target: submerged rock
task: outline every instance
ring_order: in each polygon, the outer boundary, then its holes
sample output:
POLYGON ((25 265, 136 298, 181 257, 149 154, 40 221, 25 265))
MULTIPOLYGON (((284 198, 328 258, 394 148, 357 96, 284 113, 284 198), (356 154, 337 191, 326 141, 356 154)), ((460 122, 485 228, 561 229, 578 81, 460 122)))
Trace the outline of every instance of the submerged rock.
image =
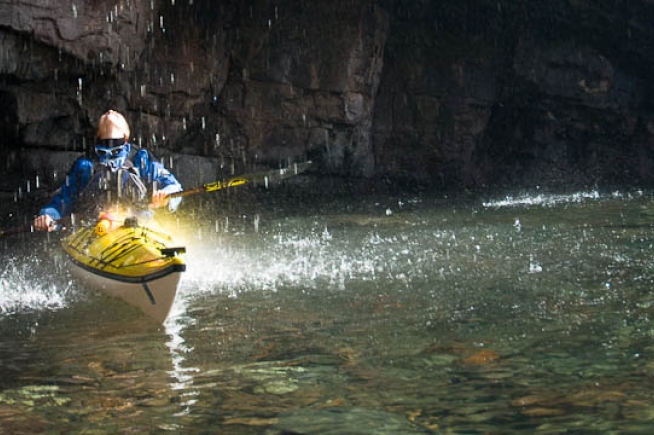
POLYGON ((44 405, 53 406, 63 406, 69 403, 70 399, 61 395, 59 387, 54 385, 28 385, 17 389, 5 390, 0 395, 0 404, 19 406, 31 408, 44 405))
POLYGON ((463 361, 464 364, 473 365, 485 365, 497 360, 500 358, 498 354, 491 350, 484 349, 465 359, 463 361))
POLYGON ((256 383, 253 387, 254 394, 266 394, 283 395, 297 391, 299 387, 297 377, 305 372, 304 367, 289 367, 285 366, 279 367, 266 363, 261 363, 248 366, 239 366, 234 368, 235 372, 256 383))
POLYGON ((395 434, 409 435, 430 433, 430 431, 414 424, 410 420, 403 416, 373 409, 361 408, 331 408, 322 410, 312 409, 303 409, 296 412, 279 417, 279 423, 274 427, 288 434, 335 435, 345 434, 356 435, 372 435, 395 434))

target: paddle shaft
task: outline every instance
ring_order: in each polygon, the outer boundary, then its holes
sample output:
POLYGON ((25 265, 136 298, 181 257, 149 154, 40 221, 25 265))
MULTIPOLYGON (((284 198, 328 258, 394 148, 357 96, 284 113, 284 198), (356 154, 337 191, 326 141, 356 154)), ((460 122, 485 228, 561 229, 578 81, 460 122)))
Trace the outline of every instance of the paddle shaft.
POLYGON ((1 230, 0 231, 0 237, 8 236, 12 235, 26 233, 35 231, 32 225, 25 225, 23 226, 11 227, 1 230))
POLYGON ((211 192, 221 190, 246 184, 251 184, 262 183, 266 185, 271 182, 277 182, 297 175, 307 170, 313 162, 307 161, 308 162, 298 163, 286 168, 281 169, 243 175, 233 177, 223 181, 217 181, 210 183, 191 189, 173 193, 166 195, 167 198, 184 197, 201 193, 211 192))

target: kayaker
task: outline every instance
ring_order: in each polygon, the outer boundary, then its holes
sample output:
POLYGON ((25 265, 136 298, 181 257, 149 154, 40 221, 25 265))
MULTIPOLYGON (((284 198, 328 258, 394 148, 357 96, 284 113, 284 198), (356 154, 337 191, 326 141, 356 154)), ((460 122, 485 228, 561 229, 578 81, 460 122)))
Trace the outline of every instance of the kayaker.
POLYGON ((100 117, 92 159, 85 157, 77 158, 60 189, 47 205, 41 209, 33 224, 35 231, 53 231, 57 229, 57 221, 73 213, 79 213, 81 209, 87 212, 98 205, 98 200, 126 198, 133 202, 139 202, 147 208, 167 207, 171 211, 175 211, 182 198, 167 199, 166 194, 182 191, 182 187, 174 175, 147 150, 143 149, 133 152, 130 140, 130 127, 123 115, 116 111, 110 109, 100 117), (106 196, 99 195, 104 192, 108 192, 106 196), (148 191, 152 195, 148 199, 148 191))

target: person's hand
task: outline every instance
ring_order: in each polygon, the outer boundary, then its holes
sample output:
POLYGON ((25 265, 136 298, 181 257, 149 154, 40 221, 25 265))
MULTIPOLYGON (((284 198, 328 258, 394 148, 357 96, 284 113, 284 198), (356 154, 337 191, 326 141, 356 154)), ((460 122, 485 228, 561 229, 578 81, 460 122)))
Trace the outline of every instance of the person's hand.
POLYGON ((151 208, 157 208, 164 207, 168 202, 167 194, 163 191, 162 190, 158 190, 153 192, 152 199, 151 208))
POLYGON ((35 217, 33 224, 34 230, 39 231, 45 231, 49 232, 57 230, 56 222, 50 215, 45 214, 35 217))

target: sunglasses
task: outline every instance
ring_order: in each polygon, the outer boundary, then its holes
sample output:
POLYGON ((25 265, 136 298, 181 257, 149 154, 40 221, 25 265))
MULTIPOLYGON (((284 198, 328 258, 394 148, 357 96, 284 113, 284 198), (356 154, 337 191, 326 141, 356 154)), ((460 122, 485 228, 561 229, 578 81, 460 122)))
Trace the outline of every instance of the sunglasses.
POLYGON ((95 146, 95 151, 98 156, 103 157, 109 156, 110 157, 116 157, 120 155, 125 147, 125 141, 122 139, 104 139, 99 141, 101 142, 95 146))

